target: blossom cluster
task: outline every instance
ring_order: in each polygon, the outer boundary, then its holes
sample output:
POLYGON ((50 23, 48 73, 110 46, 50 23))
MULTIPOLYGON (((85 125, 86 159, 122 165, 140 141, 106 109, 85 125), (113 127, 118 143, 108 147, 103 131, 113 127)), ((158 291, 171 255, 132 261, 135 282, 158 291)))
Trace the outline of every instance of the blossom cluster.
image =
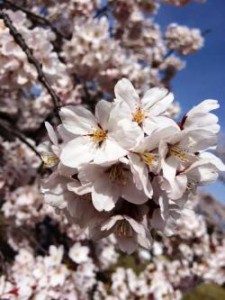
MULTIPOLYGON (((112 300, 129 298, 134 299, 147 299, 151 297, 156 300, 167 299, 175 299, 180 300, 187 289, 195 286, 198 282, 215 283, 221 285, 225 283, 224 261, 225 245, 221 233, 216 227, 208 231, 206 219, 201 215, 197 215, 193 210, 200 200, 206 205, 203 194, 191 202, 189 208, 192 212, 184 213, 179 220, 175 235, 169 238, 161 236, 153 242, 151 252, 139 248, 127 267, 123 262, 124 257, 117 250, 115 237, 105 239, 91 246, 87 243, 86 236, 80 232, 78 228, 73 229, 77 234, 75 242, 71 240, 65 244, 51 245, 42 255, 36 254, 31 244, 27 243, 27 237, 18 243, 18 234, 23 227, 17 227, 17 234, 9 234, 10 245, 17 251, 14 262, 8 266, 7 275, 0 276, 0 297, 12 300, 22 299, 27 300, 32 297, 36 300, 41 299, 63 299, 67 300, 80 299, 112 300)), ((26 228, 28 235, 33 232, 26 228)))
POLYGON ((176 24, 170 24, 167 29, 167 31, 165 35, 167 41, 167 45, 169 49, 178 51, 180 54, 185 55, 192 53, 198 50, 203 46, 204 40, 199 29, 189 29, 188 27, 184 26, 180 26, 176 24))
POLYGON ((164 88, 150 88, 141 99, 130 81, 124 78, 115 85, 115 98, 112 103, 102 100, 97 103, 94 115, 87 109, 82 106, 60 108, 60 115, 62 123, 57 129, 63 141, 59 143, 58 138, 50 124, 46 125, 52 146, 45 144, 41 146, 42 155, 46 166, 55 168, 54 172, 45 181, 42 188, 47 202, 66 211, 70 219, 81 227, 88 229, 90 237, 97 239, 114 233, 122 250, 131 253, 139 246, 151 249, 151 233, 152 229, 167 231, 168 223, 172 224, 178 217, 187 200, 194 194, 198 186, 212 182, 217 179, 219 171, 224 171, 225 167, 221 160, 211 153, 207 151, 216 145, 219 131, 218 119, 211 111, 219 107, 218 102, 210 99, 203 101, 188 112, 179 123, 166 116, 166 111, 174 99, 173 94, 164 88))
MULTIPOLYGON (((57 54, 53 49, 52 43, 56 37, 52 31, 38 27, 32 29, 29 21, 24 13, 20 11, 14 12, 10 10, 4 10, 10 17, 14 25, 19 31, 28 45, 32 50, 38 60, 42 65, 43 70, 48 78, 57 85, 63 86, 65 87, 70 82, 65 65, 60 61, 57 54)), ((17 44, 2 20, 0 22, 0 53, 1 71, 0 78, 1 86, 7 89, 31 86, 36 80, 38 75, 36 69, 28 62, 27 57, 23 50, 17 44)))

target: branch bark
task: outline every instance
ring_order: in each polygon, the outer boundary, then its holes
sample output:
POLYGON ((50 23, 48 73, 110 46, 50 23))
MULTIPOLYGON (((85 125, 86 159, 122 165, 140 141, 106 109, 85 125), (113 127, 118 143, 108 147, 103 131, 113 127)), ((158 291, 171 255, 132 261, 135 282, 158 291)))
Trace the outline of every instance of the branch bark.
POLYGON ((13 37, 15 41, 25 53, 27 57, 29 63, 33 65, 35 67, 38 74, 38 79, 40 82, 46 89, 51 97, 54 106, 54 110, 55 114, 59 117, 59 115, 58 111, 60 106, 60 102, 61 102, 59 97, 52 88, 42 69, 42 66, 40 62, 34 57, 33 52, 26 43, 23 37, 18 31, 13 24, 9 16, 4 12, 3 12, 1 8, 0 13, 0 17, 4 22, 5 26, 9 29, 10 33, 13 37))
POLYGON ((7 136, 12 136, 17 138, 33 151, 40 159, 42 162, 42 158, 40 154, 31 143, 27 141, 27 140, 23 135, 23 134, 16 130, 11 127, 12 126, 8 124, 8 122, 1 120, 0 121, 0 134, 2 135, 7 134, 7 136))
POLYGON ((51 28, 54 33, 59 37, 62 39, 70 39, 70 36, 66 36, 61 32, 47 19, 39 15, 34 13, 26 8, 23 7, 9 0, 4 0, 3 4, 2 5, 10 7, 12 9, 16 10, 20 10, 24 12, 28 17, 29 18, 34 21, 41 25, 45 25, 51 28))

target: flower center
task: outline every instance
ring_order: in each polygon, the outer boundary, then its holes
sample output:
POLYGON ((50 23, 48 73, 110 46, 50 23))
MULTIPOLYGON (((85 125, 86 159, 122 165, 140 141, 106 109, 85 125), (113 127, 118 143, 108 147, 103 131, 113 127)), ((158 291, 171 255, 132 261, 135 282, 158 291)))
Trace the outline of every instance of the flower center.
POLYGON ((189 156, 186 151, 182 149, 179 146, 173 145, 169 147, 169 150, 168 155, 170 156, 174 156, 178 158, 183 162, 188 162, 189 160, 189 156))
POLYGON ((115 231, 114 231, 116 236, 118 237, 122 237, 131 238, 133 236, 133 232, 134 233, 132 228, 129 223, 125 220, 121 220, 116 223, 115 231))
POLYGON ((41 155, 41 157, 43 161, 43 167, 46 168, 51 168, 57 165, 59 161, 59 159, 54 153, 50 152, 42 152, 41 155))
POLYGON ((107 137, 107 132, 100 128, 99 128, 95 130, 90 135, 90 136, 92 140, 94 143, 98 143, 98 144, 103 142, 107 137))
POLYGON ((122 185, 126 185, 127 183, 127 176, 126 171, 123 167, 122 164, 115 164, 106 171, 108 174, 109 172, 109 178, 112 182, 116 182, 122 185))
POLYGON ((145 117, 145 116, 142 109, 139 107, 137 107, 135 112, 133 113, 132 114, 133 119, 131 119, 139 124, 137 125, 141 125, 145 117))
POLYGON ((146 152, 140 155, 142 160, 148 165, 150 166, 154 164, 156 162, 156 158, 154 154, 146 152))

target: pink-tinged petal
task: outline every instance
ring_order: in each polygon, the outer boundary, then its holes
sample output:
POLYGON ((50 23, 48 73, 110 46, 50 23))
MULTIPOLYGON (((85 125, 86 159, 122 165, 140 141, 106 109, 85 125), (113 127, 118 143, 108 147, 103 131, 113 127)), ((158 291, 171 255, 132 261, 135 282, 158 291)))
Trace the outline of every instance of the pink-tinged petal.
POLYGON ((144 162, 141 159, 139 155, 132 153, 130 153, 128 157, 131 163, 131 170, 133 174, 135 184, 138 189, 143 189, 147 197, 151 198, 153 194, 153 188, 152 188, 148 174, 148 169, 144 162))
POLYGON ((168 89, 155 87, 147 91, 141 101, 142 102, 142 106, 144 109, 144 110, 149 112, 152 116, 156 116, 164 112, 169 106, 173 101, 174 97, 172 93, 169 93, 168 89))
POLYGON ((126 219, 135 232, 140 235, 145 236, 146 236, 145 228, 144 228, 143 224, 139 223, 132 218, 128 216, 124 215, 124 219, 126 219))
POLYGON ((142 162, 138 154, 134 153, 131 152, 128 156, 129 162, 130 160, 130 165, 131 171, 133 175, 133 179, 135 184, 137 188, 137 189, 141 190, 143 187, 143 185, 139 174, 140 172, 144 167, 144 162, 142 162))
POLYGON ((45 126, 48 133, 48 135, 50 139, 53 144, 53 145, 58 146, 58 139, 54 130, 54 129, 49 122, 45 122, 45 126))
POLYGON ((98 126, 94 116, 93 115, 90 111, 85 108, 81 106, 78 106, 74 107, 70 106, 68 107, 62 107, 60 111, 60 117, 65 128, 67 130, 72 133, 76 135, 84 135, 89 133, 98 126))
POLYGON ((117 237, 118 245, 121 251, 125 252, 129 255, 131 254, 137 249, 138 245, 136 239, 134 237, 130 238, 122 237, 117 237))
POLYGON ((124 219, 123 216, 119 215, 116 215, 109 218, 109 219, 102 224, 101 229, 103 231, 107 231, 111 230, 114 227, 118 220, 119 221, 124 219))
POLYGON ((91 192, 92 187, 92 183, 81 184, 77 181, 74 181, 67 184, 67 186, 68 190, 75 193, 75 194, 82 195, 86 194, 91 192))
POLYGON ((105 170, 103 167, 97 165, 92 163, 90 163, 82 165, 80 169, 79 168, 78 178, 82 184, 85 184, 90 182, 94 182, 96 179, 97 178, 103 175, 105 170))
POLYGON ((187 187, 187 176, 184 174, 180 174, 182 175, 177 175, 173 181, 170 181, 171 186, 171 190, 169 192, 169 197, 174 200, 181 198, 185 192, 187 187))
POLYGON ((159 230, 163 232, 165 228, 166 224, 166 221, 162 219, 162 218, 161 214, 160 209, 155 209, 152 216, 151 220, 150 224, 151 222, 151 227, 157 229, 155 230, 159 230))
POLYGON ((85 136, 81 137, 79 137, 74 139, 66 144, 62 150, 62 152, 60 158, 61 162, 66 166, 74 168, 79 168, 82 164, 90 162, 93 158, 94 148, 93 144, 90 138, 85 136))
POLYGON ((119 198, 120 191, 119 191, 118 187, 113 184, 106 178, 103 177, 98 179, 94 183, 92 189, 92 201, 95 208, 99 211, 111 211, 115 206, 119 198))
POLYGON ((122 198, 126 199, 127 201, 132 203, 135 204, 139 205, 145 203, 148 199, 148 198, 144 193, 144 191, 142 191, 138 190, 136 186, 132 180, 132 178, 127 184, 121 187, 121 194, 122 198))
POLYGON ((127 154, 127 150, 124 149, 115 141, 113 139, 107 138, 102 144, 100 147, 98 147, 95 153, 94 158, 94 163, 103 165, 107 165, 114 162, 117 162, 119 159, 127 154))
POLYGON ((152 245, 152 239, 150 233, 149 233, 148 237, 140 236, 142 235, 137 235, 137 241, 140 246, 146 249, 151 249, 152 245))
POLYGON ((101 126, 103 129, 107 129, 108 122, 109 120, 110 112, 112 107, 112 103, 109 102, 105 100, 101 100, 96 104, 95 113, 96 118, 98 122, 101 126))
POLYGON ((130 108, 134 109, 136 105, 139 100, 139 97, 135 89, 132 84, 128 79, 124 78, 120 80, 119 80, 115 86, 114 92, 117 100, 124 101, 130 106, 130 108))

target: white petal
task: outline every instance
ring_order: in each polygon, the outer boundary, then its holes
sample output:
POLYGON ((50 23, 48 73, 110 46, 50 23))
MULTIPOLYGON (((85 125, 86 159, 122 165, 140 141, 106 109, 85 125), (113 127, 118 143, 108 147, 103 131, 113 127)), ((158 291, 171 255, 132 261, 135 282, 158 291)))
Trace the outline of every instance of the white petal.
POLYGON ((48 134, 49 137, 52 143, 56 146, 58 146, 58 139, 54 130, 54 129, 49 122, 45 122, 45 126, 47 130, 48 134))
POLYGON ((173 94, 168 92, 168 90, 167 89, 155 87, 147 91, 144 96, 142 100, 141 99, 144 109, 144 110, 148 111, 152 116, 156 116, 164 112, 169 106, 172 102, 174 98, 173 94))
POLYGON ((61 195, 54 194, 50 192, 45 192, 44 195, 44 199, 45 203, 49 204, 50 205, 58 208, 61 209, 65 208, 67 205, 67 204, 63 196, 61 195))
POLYGON ((107 165, 110 163, 117 162, 119 159, 127 154, 127 150, 124 149, 115 141, 113 139, 107 138, 102 144, 100 147, 98 147, 94 156, 94 163, 98 164, 107 165))
POLYGON ((170 128, 171 132, 171 135, 173 131, 174 133, 174 134, 180 130, 176 123, 171 119, 165 116, 161 116, 151 117, 152 116, 148 117, 143 121, 143 128, 144 132, 150 135, 156 130, 160 130, 166 128, 170 128))
POLYGON ((133 148, 144 136, 144 134, 142 130, 137 124, 137 123, 129 121, 128 119, 125 119, 120 121, 117 125, 117 129, 112 132, 109 132, 109 136, 115 140, 120 144, 120 146, 127 150, 129 150, 133 148))
POLYGON ((143 153, 147 151, 151 151, 157 148, 158 148, 159 144, 163 139, 165 142, 169 140, 171 136, 173 136, 179 130, 177 126, 176 125, 174 126, 169 126, 164 128, 160 128, 157 130, 153 131, 151 135, 146 137, 140 141, 140 143, 132 150, 139 153, 143 153))
POLYGON ((110 112, 112 107, 112 103, 109 102, 105 100, 100 100, 96 105, 95 110, 95 114, 96 118, 103 129, 107 129, 107 124, 109 120, 110 112))
POLYGON ((102 177, 102 178, 97 179, 92 188, 92 201, 95 208, 99 211, 108 211, 112 210, 115 206, 115 205, 119 198, 119 191, 118 187, 113 184, 106 178, 102 177))
POLYGON ((62 150, 61 154, 60 159, 64 165, 69 167, 76 168, 80 167, 81 164, 90 162, 93 158, 94 155, 93 144, 89 137, 83 136, 84 137, 79 137, 74 139, 66 144, 62 150))
POLYGON ((206 159, 202 159, 192 164, 186 171, 188 178, 197 183, 202 183, 202 184, 214 182, 217 178, 218 176, 218 172, 216 167, 210 160, 206 159))
POLYGON ((185 192, 187 187, 187 176, 184 174, 180 174, 182 175, 177 175, 173 181, 170 181, 171 186, 171 190, 169 192, 169 196, 170 198, 175 200, 181 198, 185 192))
POLYGON ((147 197, 151 198, 153 194, 153 188, 152 188, 148 174, 148 169, 144 162, 141 160, 140 156, 136 154, 130 153, 128 157, 131 163, 131 169, 134 176, 134 180, 136 185, 138 189, 143 189, 147 197))
POLYGON ((83 185, 78 182, 79 181, 73 181, 75 182, 71 182, 67 184, 67 186, 68 190, 75 193, 75 194, 82 195, 86 194, 91 192, 92 187, 92 183, 88 183, 83 185))
POLYGON ((128 79, 124 78, 117 82, 117 83, 115 86, 114 92, 117 100, 124 101, 133 109, 134 109, 136 104, 139 100, 139 97, 131 82, 128 79))
POLYGON ((132 116, 133 111, 126 102, 122 101, 124 102, 119 101, 119 102, 114 104, 110 113, 110 116, 109 121, 107 126, 109 131, 113 131, 116 129, 117 129, 118 122, 124 119, 132 120, 133 117, 132 116))
POLYGON ((213 154, 209 152, 203 152, 205 153, 201 153, 200 157, 206 160, 207 160, 213 165, 220 171, 225 171, 225 165, 220 158, 219 158, 213 154))
POLYGON ((174 180, 176 175, 176 172, 178 167, 178 163, 175 157, 169 156, 166 160, 162 160, 163 177, 164 176, 171 184, 174 180))
POLYGON ((196 106, 193 107, 187 114, 187 116, 191 116, 195 114, 203 114, 207 113, 212 110, 219 108, 219 105, 217 100, 208 99, 201 102, 201 103, 196 106))
POLYGON ((90 111, 85 108, 81 106, 72 107, 70 106, 68 107, 62 107, 60 111, 60 116, 64 127, 70 132, 76 135, 84 135, 90 133, 93 129, 97 127, 97 123, 94 117, 90 111))

